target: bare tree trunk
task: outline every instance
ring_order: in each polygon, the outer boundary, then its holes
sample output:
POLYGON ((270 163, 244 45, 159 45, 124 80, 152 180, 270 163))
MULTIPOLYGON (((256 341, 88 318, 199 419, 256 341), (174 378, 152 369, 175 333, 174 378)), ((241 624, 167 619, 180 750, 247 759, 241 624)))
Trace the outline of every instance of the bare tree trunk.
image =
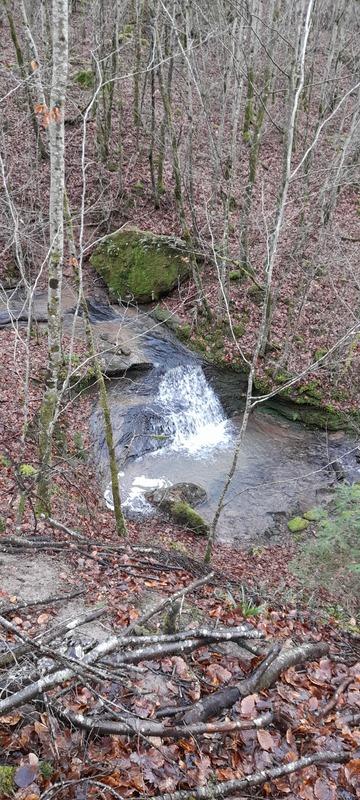
POLYGON ((114 90, 114 78, 116 74, 118 61, 117 54, 117 49, 118 9, 117 9, 112 29, 112 51, 110 56, 107 50, 107 25, 106 27, 107 15, 105 5, 105 0, 99 0, 96 36, 98 40, 98 52, 95 58, 96 66, 96 79, 100 86, 97 93, 96 114, 96 138, 100 159, 104 162, 108 161, 110 150, 110 141, 112 125, 112 113, 114 90))
POLYGON ((314 0, 308 0, 304 22, 300 24, 298 56, 295 61, 292 75, 293 89, 291 93, 291 102, 289 120, 286 135, 286 140, 284 156, 284 165, 282 183, 278 197, 274 229, 270 236, 266 269, 266 286, 260 348, 260 356, 265 354, 269 336, 273 312, 272 279, 277 253, 279 239, 284 217, 291 174, 291 162, 295 131, 295 125, 299 102, 304 83, 305 71, 305 61, 308 39, 309 38, 314 0))
POLYGON ((1 0, 5 9, 9 25, 11 38, 14 46, 18 66, 21 77, 24 83, 24 89, 26 96, 30 114, 31 121, 40 155, 43 159, 47 156, 46 149, 41 138, 40 131, 31 95, 30 87, 28 82, 23 53, 21 47, 17 34, 14 19, 8 4, 8 0, 1 0))
POLYGON ((143 11, 142 6, 142 0, 133 0, 134 28, 134 72, 133 95, 133 118, 136 131, 136 145, 138 150, 139 145, 139 141, 141 121, 141 94, 140 90, 141 72, 141 42, 142 20, 143 11))
POLYGON ((65 183, 65 140, 64 117, 68 62, 68 0, 53 0, 53 66, 49 118, 50 164, 50 248, 48 272, 48 376, 46 390, 41 409, 39 442, 41 463, 39 472, 38 491, 40 504, 47 513, 50 508, 50 476, 53 433, 58 394, 58 385, 62 358, 61 335, 62 331, 61 320, 61 291, 64 248, 64 220, 63 216, 65 183))
POLYGON ((82 272, 79 268, 72 222, 67 193, 65 190, 64 199, 64 218, 69 250, 74 270, 76 284, 83 314, 86 338, 89 353, 92 359, 97 382, 99 387, 100 403, 103 414, 106 441, 109 457, 109 461, 114 510, 117 533, 122 536, 127 536, 125 520, 122 512, 117 463, 116 459, 112 425, 105 381, 100 362, 96 349, 82 282, 82 272))

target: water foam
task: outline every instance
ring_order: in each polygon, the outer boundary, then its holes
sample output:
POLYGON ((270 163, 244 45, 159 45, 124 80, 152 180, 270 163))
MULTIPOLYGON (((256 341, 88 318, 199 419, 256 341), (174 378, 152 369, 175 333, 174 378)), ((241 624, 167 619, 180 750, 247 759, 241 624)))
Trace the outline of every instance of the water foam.
MULTIPOLYGON (((145 497, 145 492, 170 486, 171 482, 164 478, 147 478, 143 475, 135 478, 128 494, 126 498, 122 504, 122 508, 137 514, 145 515, 149 515, 153 514, 154 510, 153 506, 149 503, 145 497)), ((111 486, 109 486, 104 493, 105 502, 109 509, 114 510, 113 498, 111 486)), ((124 473, 118 473, 119 480, 123 477, 124 473)))
POLYGON ((211 387, 207 382, 201 367, 179 366, 167 371, 160 383, 156 401, 161 410, 161 419, 154 424, 154 432, 170 437, 168 447, 176 451, 185 451, 191 454, 200 456, 214 447, 227 445, 231 438, 231 431, 230 426, 224 415, 221 405, 211 387))
MULTIPOLYGON (((205 377, 201 367, 178 366, 166 372, 159 385, 158 393, 155 399, 157 418, 152 424, 152 434, 167 437, 167 444, 161 448, 162 454, 168 450, 191 455, 195 458, 205 458, 212 449, 229 445, 232 437, 231 425, 226 419, 220 403, 205 377)), ((163 477, 150 479, 143 475, 135 478, 122 507, 136 514, 147 515, 153 513, 154 509, 144 496, 147 490, 170 486, 171 482, 163 477)), ((113 509, 112 487, 108 487, 104 495, 108 508, 113 509)), ((125 473, 119 473, 120 482, 125 473)), ((157 450, 152 455, 156 458, 157 450)))

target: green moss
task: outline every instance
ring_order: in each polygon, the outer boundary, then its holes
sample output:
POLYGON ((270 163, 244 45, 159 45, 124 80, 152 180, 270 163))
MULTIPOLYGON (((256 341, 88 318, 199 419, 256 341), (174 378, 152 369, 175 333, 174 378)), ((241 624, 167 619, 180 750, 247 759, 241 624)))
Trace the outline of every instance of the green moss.
POLYGON ((189 274, 190 260, 183 241, 170 237, 158 236, 151 233, 137 230, 125 230, 108 237, 97 247, 91 257, 90 261, 97 271, 103 278, 112 294, 120 300, 132 300, 142 303, 152 302, 172 290, 177 284, 189 274))
POLYGON ((0 533, 1 533, 5 532, 6 528, 6 523, 4 517, 0 516, 0 533))
POLYGON ((121 43, 129 41, 133 38, 134 32, 134 23, 127 23, 122 29, 119 33, 119 43, 121 43))
POLYGON ((327 354, 327 349, 325 348, 320 348, 316 350, 314 354, 314 359, 317 361, 322 358, 327 354))
POLYGON ((39 771, 42 776, 45 780, 50 780, 54 772, 54 769, 51 763, 47 761, 41 761, 39 764, 39 771))
POLYGON ((233 326, 233 330, 234 334, 237 339, 242 337, 245 333, 246 329, 246 327, 245 323, 238 323, 234 325, 233 326))
POLYGON ((15 767, 11 766, 0 765, 0 797, 5 798, 13 796, 16 788, 14 782, 15 767))
POLYGON ((79 84, 84 90, 89 89, 93 87, 93 73, 91 69, 86 70, 82 70, 76 73, 74 77, 75 82, 79 84))
POLYGON ((199 535, 207 535, 209 531, 209 526, 199 514, 187 503, 183 501, 179 501, 171 505, 171 515, 175 521, 186 526, 199 535))
POLYGON ((293 533, 299 532, 304 530, 308 527, 309 523, 309 521, 308 520, 298 516, 289 520, 287 526, 288 524, 288 529, 293 533))
POLYGON ((186 324, 181 325, 178 330, 177 333, 180 338, 185 341, 188 341, 191 335, 191 325, 188 323, 184 323, 186 324))
POLYGON ((318 384, 316 380, 313 380, 299 386, 298 391, 298 395, 302 396, 317 400, 321 400, 322 396, 321 390, 319 388, 318 384))
POLYGON ((242 274, 240 270, 233 270, 229 272, 229 277, 230 281, 240 281, 242 277, 242 274))
POLYGON ((312 405, 309 397, 302 395, 288 401, 282 401, 281 396, 272 399, 268 402, 268 406, 276 411, 286 418, 295 421, 301 422, 309 426, 333 431, 342 430, 353 430, 360 420, 360 413, 353 413, 341 412, 329 407, 320 407, 320 404, 312 405))
POLYGON ((303 516, 306 520, 311 521, 317 522, 326 517, 327 515, 325 511, 320 507, 313 507, 304 513, 303 516))
POLYGON ((191 335, 191 325, 188 323, 181 323, 178 317, 173 313, 164 308, 158 306, 151 312, 151 316, 165 325, 176 334, 178 338, 187 341, 191 335))
POLYGON ((275 382, 278 384, 282 384, 288 382, 291 376, 285 371, 280 371, 276 374, 275 378, 275 382))
POLYGON ((157 321, 164 324, 171 330, 177 334, 180 327, 180 322, 176 315, 161 306, 157 306, 151 313, 151 317, 152 317, 157 321))
POLYGON ((271 381, 268 379, 264 377, 256 377, 255 382, 255 387, 257 392, 262 395, 268 394, 271 390, 271 381))
POLYGON ((265 291, 263 288, 259 287, 255 284, 252 284, 249 288, 247 292, 248 297, 255 303, 258 305, 262 305, 265 295, 265 291))

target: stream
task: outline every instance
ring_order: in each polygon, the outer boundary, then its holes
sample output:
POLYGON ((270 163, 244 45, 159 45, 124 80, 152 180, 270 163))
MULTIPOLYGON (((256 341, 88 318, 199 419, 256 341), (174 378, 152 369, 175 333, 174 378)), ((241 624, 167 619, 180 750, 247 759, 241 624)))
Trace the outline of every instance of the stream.
MULTIPOLYGON (((139 518, 158 513, 143 495, 149 489, 184 482, 194 483, 206 489, 207 499, 198 509, 204 519, 211 522, 232 460, 237 434, 241 424, 244 387, 241 377, 230 370, 217 369, 205 364, 167 332, 151 329, 151 322, 147 316, 147 328, 142 331, 142 347, 152 365, 148 370, 129 370, 126 375, 113 378, 108 389, 124 510, 128 517, 139 518)), ((243 548, 281 531, 288 517, 307 510, 322 498, 337 481, 332 461, 339 463, 349 481, 360 479, 360 466, 355 457, 356 442, 344 432, 329 433, 319 430, 309 430, 303 424, 290 422, 260 406, 251 416, 235 472, 218 525, 218 538, 243 548)), ((96 460, 101 476, 106 502, 111 508, 112 498, 100 409, 96 406, 91 420, 96 460)))
MULTIPOLYGON (((124 510, 127 516, 140 518, 158 513, 143 496, 148 489, 184 482, 200 485, 207 492, 207 499, 198 510, 207 521, 212 520, 232 460, 237 434, 240 428, 246 383, 244 376, 230 369, 213 366, 184 346, 168 329, 140 310, 109 305, 106 294, 88 298, 89 314, 95 342, 107 383, 124 510)), ((360 480, 360 465, 356 458, 356 441, 344 432, 328 433, 321 430, 311 430, 299 423, 289 422, 260 404, 251 416, 234 475, 218 525, 217 537, 243 548, 283 530, 288 517, 303 512, 322 499, 337 482, 340 471, 349 482, 360 480)), ((90 423, 94 458, 107 506, 112 506, 108 460, 101 410, 96 399, 90 423)), ((17 324, 26 325, 28 311, 26 298, 20 293, 11 291, 0 300, 0 328, 7 328, 17 320, 17 324)), ((73 329, 76 295, 67 285, 62 294, 63 329, 69 333, 73 329)), ((31 315, 41 325, 47 325, 47 292, 36 292, 31 315)), ((83 320, 79 316, 74 327, 76 337, 85 340, 83 320)))

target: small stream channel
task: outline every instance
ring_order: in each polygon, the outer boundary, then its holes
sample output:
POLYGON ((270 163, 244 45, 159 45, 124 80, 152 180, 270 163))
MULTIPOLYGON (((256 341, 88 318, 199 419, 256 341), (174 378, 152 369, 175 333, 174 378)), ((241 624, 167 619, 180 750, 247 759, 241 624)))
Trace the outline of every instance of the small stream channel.
MULTIPOLYGON (((107 382, 124 505, 126 515, 140 517, 157 512, 144 498, 144 491, 150 487, 186 482, 198 484, 207 491, 207 500, 198 509, 206 520, 211 521, 230 466, 240 424, 246 383, 244 376, 229 369, 218 368, 208 364, 181 344, 172 333, 141 311, 109 305, 106 295, 88 299, 90 316, 96 343, 106 374, 114 376, 107 382)), ((218 526, 218 537, 244 547, 274 533, 284 525, 288 516, 304 511, 320 499, 337 480, 331 461, 338 461, 348 481, 360 480, 360 465, 355 456, 356 442, 343 432, 328 433, 285 420, 264 407, 259 406, 250 420, 236 470, 218 526)), ((93 455, 107 502, 111 503, 110 478, 101 411, 96 401, 91 420, 93 455)), ((0 300, 0 329, 9 327, 15 319, 26 325, 27 301, 21 294, 10 292, 8 299, 0 300)), ((62 296, 63 327, 67 332, 73 329, 76 296, 68 286, 62 296)), ((36 292, 31 315, 41 324, 47 324, 47 296, 45 292, 36 292)), ((85 339, 84 327, 80 317, 74 328, 77 338, 85 339)))
MULTIPOLYGON (((147 329, 142 332, 142 346, 153 367, 146 370, 129 370, 126 375, 112 380, 108 389, 124 507, 127 516, 140 518, 157 512, 145 499, 144 492, 150 488, 184 482, 196 483, 206 490, 208 499, 197 509, 207 521, 211 521, 232 459, 237 434, 241 422, 244 385, 240 376, 233 372, 205 365, 170 334, 152 330, 147 317, 147 329)), ((218 537, 242 547, 274 534, 284 526, 287 517, 307 509, 320 499, 336 481, 335 469, 328 462, 339 461, 348 480, 360 480, 360 466, 354 455, 355 441, 348 435, 308 429, 303 425, 286 421, 265 408, 259 407, 251 417, 235 473, 218 526, 218 537)), ((111 505, 106 447, 103 434, 100 409, 96 407, 91 421, 96 459, 100 469, 107 503, 111 505)))

